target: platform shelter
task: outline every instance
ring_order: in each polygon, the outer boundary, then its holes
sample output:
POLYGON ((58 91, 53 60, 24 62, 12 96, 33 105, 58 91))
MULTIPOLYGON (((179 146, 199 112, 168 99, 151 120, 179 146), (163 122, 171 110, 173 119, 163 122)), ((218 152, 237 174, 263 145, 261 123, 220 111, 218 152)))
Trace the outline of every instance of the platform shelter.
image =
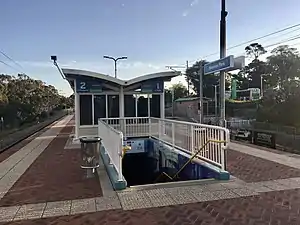
POLYGON ((164 83, 181 74, 173 71, 166 72, 162 72, 144 75, 128 80, 122 80, 111 76, 89 71, 73 69, 61 69, 73 89, 75 94, 75 134, 76 138, 83 136, 97 134, 98 124, 98 118, 150 117, 165 118, 164 83))

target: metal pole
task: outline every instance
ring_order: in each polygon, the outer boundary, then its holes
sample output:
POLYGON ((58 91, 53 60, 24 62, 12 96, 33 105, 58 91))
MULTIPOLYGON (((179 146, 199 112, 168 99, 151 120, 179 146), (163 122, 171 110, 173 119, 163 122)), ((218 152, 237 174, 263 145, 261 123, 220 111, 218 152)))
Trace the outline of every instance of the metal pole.
POLYGON ((172 117, 174 117, 174 89, 171 89, 172 99, 172 117))
MULTIPOLYGON (((220 31, 220 59, 226 57, 226 19, 227 13, 225 5, 226 1, 225 0, 221 0, 221 12, 220 31)), ((226 72, 222 71, 220 73, 220 125, 224 127, 226 126, 225 117, 225 73, 226 72)))
POLYGON ((117 78, 117 60, 119 59, 114 59, 114 65, 115 69, 114 67, 115 71, 115 78, 117 78))
POLYGON ((263 97, 263 75, 261 75, 260 78, 260 86, 261 86, 260 90, 261 94, 260 92, 261 97, 263 97))
MULTIPOLYGON (((189 74, 185 74, 187 75, 188 89, 188 95, 189 97, 190 89, 190 82, 189 84, 190 81, 189 74)), ((188 65, 189 67, 188 61, 186 61, 186 70, 188 70, 188 65)))
POLYGON ((203 110, 204 112, 203 107, 203 68, 202 61, 199 66, 200 66, 199 69, 198 73, 199 75, 199 95, 200 115, 199 119, 201 120, 198 122, 203 123, 203 110))
POLYGON ((114 68, 115 74, 115 78, 117 78, 117 61, 120 60, 127 59, 127 56, 120 57, 116 58, 109 56, 102 56, 106 59, 110 59, 114 61, 114 68))
POLYGON ((214 103, 215 107, 215 117, 217 120, 218 114, 218 108, 217 93, 217 86, 219 85, 214 85, 214 99, 215 105, 214 103))

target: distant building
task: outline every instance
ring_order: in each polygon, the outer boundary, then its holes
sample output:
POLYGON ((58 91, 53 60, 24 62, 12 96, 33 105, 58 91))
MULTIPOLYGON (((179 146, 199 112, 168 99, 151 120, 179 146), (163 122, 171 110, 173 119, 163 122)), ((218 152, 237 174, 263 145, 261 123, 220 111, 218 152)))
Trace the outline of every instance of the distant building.
MULTIPOLYGON (((174 116, 184 117, 193 118, 198 118, 200 114, 200 106, 199 97, 190 97, 188 98, 180 98, 175 100, 174 103, 174 116)), ((212 100, 204 97, 203 100, 203 107, 204 115, 206 115, 213 114, 210 109, 209 104, 210 106, 209 102, 212 102, 212 100)))

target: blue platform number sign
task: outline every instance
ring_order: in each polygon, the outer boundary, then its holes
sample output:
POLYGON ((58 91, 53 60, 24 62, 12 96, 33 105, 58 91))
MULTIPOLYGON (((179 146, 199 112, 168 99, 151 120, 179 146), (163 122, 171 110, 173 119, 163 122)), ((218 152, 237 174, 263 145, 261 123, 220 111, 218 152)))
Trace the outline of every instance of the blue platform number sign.
POLYGON ((162 93, 163 91, 163 81, 157 81, 155 82, 147 82, 143 84, 142 83, 141 92, 144 93, 162 93))
POLYGON ((87 92, 90 90, 88 90, 86 81, 76 81, 76 88, 77 92, 87 92))
POLYGON ((92 81, 88 81, 76 80, 76 91, 79 93, 85 92, 86 93, 98 93, 102 92, 102 84, 98 82, 92 81))
POLYGON ((82 82, 84 81, 80 82, 80 90, 86 90, 86 82, 82 82))

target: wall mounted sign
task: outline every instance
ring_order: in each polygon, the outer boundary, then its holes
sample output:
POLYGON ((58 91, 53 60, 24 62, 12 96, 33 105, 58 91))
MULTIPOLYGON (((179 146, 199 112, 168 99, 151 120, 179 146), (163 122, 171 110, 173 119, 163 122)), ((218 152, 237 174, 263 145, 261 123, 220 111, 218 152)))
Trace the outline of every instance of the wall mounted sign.
POLYGON ((97 93, 102 92, 102 84, 98 82, 94 81, 84 80, 76 80, 76 92, 79 93, 97 93))
POLYGON ((276 149, 276 135, 273 133, 264 132, 258 131, 254 131, 253 134, 253 143, 257 145, 261 145, 270 147, 274 149, 276 149))
POLYGON ((141 88, 141 92, 144 93, 162 93, 164 91, 164 87, 163 86, 164 82, 162 81, 155 81, 151 82, 148 82, 142 83, 141 88))

